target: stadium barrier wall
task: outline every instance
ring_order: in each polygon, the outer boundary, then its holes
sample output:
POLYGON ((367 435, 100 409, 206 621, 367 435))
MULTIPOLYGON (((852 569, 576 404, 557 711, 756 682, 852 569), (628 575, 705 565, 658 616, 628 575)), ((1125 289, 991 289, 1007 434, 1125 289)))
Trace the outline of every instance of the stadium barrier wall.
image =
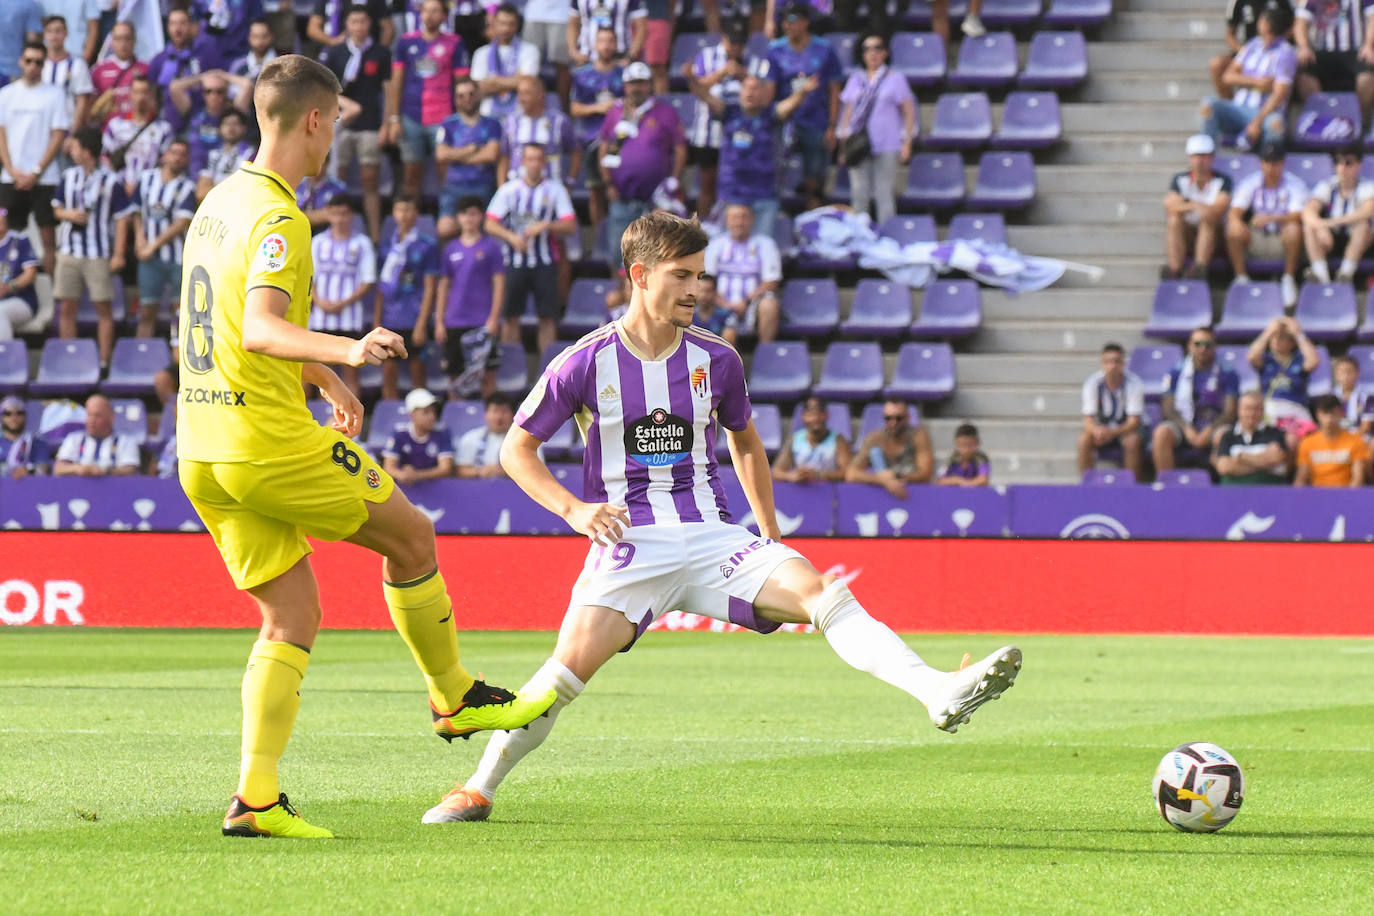
MULTIPOLYGON (((1339 636, 1374 636, 1374 617, 1362 602, 1313 602, 1297 599, 1294 584, 1328 581, 1332 570, 1358 569, 1368 560, 1367 548, 1353 544, 1200 543, 989 539, 797 539, 789 540, 823 571, 847 578, 859 599, 883 620, 902 632, 1141 633, 1339 636)), ((210 538, 202 534, 0 532, 0 621, 9 625, 145 627, 257 627, 259 622, 251 600, 233 588, 210 538)), ((437 546, 460 629, 556 630, 588 546, 583 538, 444 536, 437 546)), ((380 590, 380 560, 348 544, 320 544, 312 562, 321 583, 325 625, 334 628, 385 628, 391 626, 380 590)), ((717 628, 698 618, 673 617, 668 628, 717 628)))

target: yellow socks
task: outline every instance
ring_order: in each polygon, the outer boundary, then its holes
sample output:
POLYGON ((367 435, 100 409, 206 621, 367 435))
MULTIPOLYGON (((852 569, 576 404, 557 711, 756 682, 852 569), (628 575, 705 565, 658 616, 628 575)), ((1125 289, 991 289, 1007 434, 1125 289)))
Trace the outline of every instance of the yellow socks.
POLYGON ((396 629, 410 649, 426 680, 431 703, 441 713, 453 712, 461 705, 463 696, 475 681, 461 664, 455 622, 443 577, 437 570, 418 579, 399 583, 383 582, 383 591, 396 629))
POLYGON ((242 683, 243 728, 241 751, 241 770, 238 794, 248 806, 259 807, 275 803, 279 795, 277 772, 278 762, 289 740, 300 704, 299 688, 311 657, 306 650, 289 643, 260 640, 255 642, 242 683))

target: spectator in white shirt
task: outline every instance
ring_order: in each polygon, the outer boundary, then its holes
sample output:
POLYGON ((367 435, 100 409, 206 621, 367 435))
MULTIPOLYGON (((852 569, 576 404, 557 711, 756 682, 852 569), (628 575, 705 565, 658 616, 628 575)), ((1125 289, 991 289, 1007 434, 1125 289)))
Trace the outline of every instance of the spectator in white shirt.
POLYGON ((67 115, 74 128, 85 124, 94 96, 94 88, 89 67, 85 60, 66 52, 65 44, 69 28, 61 15, 51 15, 44 19, 43 40, 47 50, 47 59, 44 64, 42 79, 44 83, 58 87, 65 93, 67 100, 67 115))
POLYGON ((1371 242, 1371 220, 1374 216, 1374 182, 1361 179, 1362 152, 1357 145, 1342 150, 1336 154, 1336 175, 1318 183, 1313 189, 1302 214, 1302 228, 1305 247, 1313 275, 1320 283, 1331 283, 1331 278, 1327 258, 1339 249, 1342 256, 1336 279, 1343 283, 1353 282, 1359 261, 1371 242))
POLYGON ((469 430, 460 437, 456 447, 457 474, 461 478, 490 478, 506 476, 499 459, 501 447, 514 420, 514 407, 510 397, 500 392, 494 392, 485 398, 484 426, 469 430))
POLYGON ((1191 250, 1195 260, 1188 272, 1189 278, 1204 279, 1214 253, 1225 215, 1231 200, 1233 187, 1231 177, 1213 170, 1215 141, 1204 133, 1189 137, 1185 147, 1190 169, 1175 174, 1164 199, 1166 218, 1166 267, 1162 273, 1163 279, 1177 279, 1183 276, 1184 264, 1191 250))
POLYGON ((1079 437, 1077 450, 1079 472, 1093 469, 1100 454, 1106 449, 1106 456, 1115 458, 1118 448, 1123 466, 1140 478, 1142 448, 1141 425, 1144 406, 1144 387, 1140 378, 1126 370, 1125 352, 1119 344, 1109 342, 1101 349, 1100 370, 1089 376, 1082 388, 1083 430, 1079 437))
POLYGON ((139 444, 134 438, 114 433, 114 411, 111 402, 102 395, 93 395, 86 402, 85 430, 69 433, 57 451, 53 472, 54 476, 77 476, 94 477, 131 475, 138 472, 140 461, 139 444))
POLYGON ((757 330, 759 342, 766 343, 776 339, 781 318, 781 310, 777 292, 782 274, 780 253, 772 237, 753 233, 754 217, 751 207, 744 204, 731 204, 725 210, 726 233, 712 240, 705 252, 705 272, 714 277, 719 304, 731 313, 726 325, 726 339, 733 342, 739 334, 749 334, 757 330))
POLYGON ((55 231, 56 221, 51 205, 59 174, 57 157, 71 123, 66 113, 66 97, 60 89, 42 83, 41 77, 47 51, 40 42, 25 43, 19 59, 22 73, 18 80, 0 88, 0 206, 8 212, 10 225, 16 231, 24 231, 32 214, 39 227, 43 245, 43 271, 52 274, 56 245, 55 231))
POLYGON ((1284 149, 1279 143, 1267 141, 1260 149, 1261 171, 1241 181, 1233 196, 1226 231, 1228 252, 1236 277, 1235 284, 1249 284, 1246 256, 1263 259, 1283 259, 1283 271, 1280 286, 1284 306, 1291 310, 1297 303, 1296 271, 1302 253, 1303 235, 1301 219, 1309 194, 1306 184, 1297 175, 1284 171, 1284 149))

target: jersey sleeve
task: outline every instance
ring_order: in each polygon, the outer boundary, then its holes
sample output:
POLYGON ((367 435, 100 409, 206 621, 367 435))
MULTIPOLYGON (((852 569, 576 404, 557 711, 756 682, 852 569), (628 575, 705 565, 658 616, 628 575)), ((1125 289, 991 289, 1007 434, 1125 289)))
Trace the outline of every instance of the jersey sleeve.
POLYGON ((82 437, 82 432, 74 432, 68 434, 63 440, 54 457, 56 461, 77 461, 80 456, 82 437))
POLYGON ((367 238, 363 237, 359 249, 358 281, 361 285, 376 283, 378 278, 375 248, 367 238))
POLYGON ((261 287, 277 288, 290 296, 304 274, 307 280, 312 270, 311 235, 308 222, 301 213, 266 214, 250 236, 251 259, 245 282, 245 292, 261 287))
POLYGON ((490 56, 494 51, 495 45, 487 45, 473 52, 471 60, 469 75, 474 82, 480 82, 489 76, 489 64, 490 56))
POLYGON ((752 407, 748 393, 743 364, 737 352, 731 348, 718 358, 721 375, 719 390, 722 394, 717 407, 717 415, 722 425, 729 430, 738 432, 747 428, 752 416, 752 407))
POLYGON ((387 437, 381 451, 383 458, 399 458, 399 453, 397 450, 396 437, 394 434, 387 437))
POLYGON ((576 220, 576 214, 568 191, 565 185, 560 183, 555 185, 555 216, 559 221, 576 220))
POLYGON ((141 456, 139 444, 132 436, 117 436, 114 453, 114 463, 116 467, 138 467, 141 463, 141 456))
POLYGON ((1085 416, 1096 417, 1097 412, 1096 381, 1096 376, 1090 376, 1083 384, 1081 393, 1082 413, 1085 416))
POLYGON ((782 265, 780 252, 775 241, 767 236, 759 237, 761 276, 762 283, 781 281, 782 277, 782 265))
POLYGON ((435 441, 438 451, 437 456, 440 458, 447 457, 451 458, 455 456, 455 447, 451 436, 446 429, 434 429, 431 434, 435 441))
POLYGON ((1145 398, 1144 385, 1142 381, 1133 375, 1128 375, 1125 383, 1126 395, 1126 413, 1128 417, 1142 417, 1144 412, 1145 398))
POLYGON ((515 418, 515 423, 531 435, 542 441, 548 441, 582 406, 585 377, 594 359, 595 348, 589 346, 572 352, 565 352, 551 362, 522 404, 515 418))
POLYGON ((471 466, 477 464, 477 452, 481 437, 482 429, 478 428, 467 432, 459 439, 455 451, 455 460, 458 465, 471 466))
POLYGON ((521 48, 517 62, 517 75, 524 76, 538 76, 540 71, 541 61, 539 49, 533 44, 529 42, 523 42, 521 48))
POLYGON ((1240 183, 1233 194, 1231 206, 1243 210, 1248 210, 1252 202, 1254 191, 1258 184, 1255 176, 1251 176, 1240 183))

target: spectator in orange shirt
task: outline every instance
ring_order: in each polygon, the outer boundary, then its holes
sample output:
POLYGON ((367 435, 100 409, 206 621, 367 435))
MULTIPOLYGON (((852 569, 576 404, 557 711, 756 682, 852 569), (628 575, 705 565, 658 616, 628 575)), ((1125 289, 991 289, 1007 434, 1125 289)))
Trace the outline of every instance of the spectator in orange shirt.
POLYGON ((1358 434, 1343 428, 1344 409, 1339 398, 1332 395, 1324 395, 1313 399, 1312 406, 1318 421, 1318 429, 1305 437, 1299 445, 1295 486, 1340 487, 1359 487, 1364 484, 1369 456, 1368 447, 1358 434))

